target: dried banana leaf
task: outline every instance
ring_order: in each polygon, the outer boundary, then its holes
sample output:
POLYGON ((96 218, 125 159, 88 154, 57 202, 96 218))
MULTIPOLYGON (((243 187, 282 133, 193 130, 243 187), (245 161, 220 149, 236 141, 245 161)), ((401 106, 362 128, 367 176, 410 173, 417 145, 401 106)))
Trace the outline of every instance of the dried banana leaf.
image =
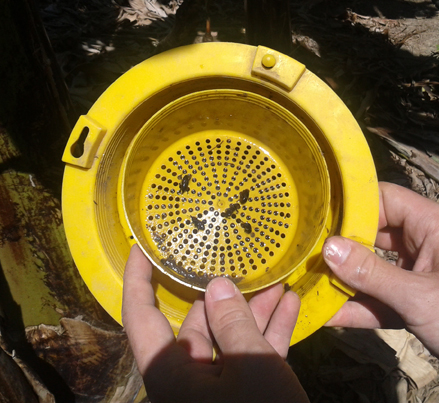
POLYGON ((15 362, 13 358, 0 348, 0 402, 17 403, 39 403, 37 396, 20 368, 15 362))
POLYGON ((63 96, 62 88, 64 84, 55 59, 51 59, 50 48, 33 0, 18 0, 13 2, 0 2, 0 48, 6 49, 0 63, 3 95, 14 94, 11 105, 8 99, 0 101, 0 319, 2 340, 7 339, 7 347, 1 349, 3 393, 3 401, 38 402, 43 403, 84 401, 91 402, 109 402, 114 397, 118 401, 129 402, 134 400, 141 383, 135 372, 133 359, 129 352, 126 338, 121 329, 100 306, 86 287, 74 264, 65 238, 59 199, 62 177, 61 155, 69 133, 67 118, 68 98, 63 96), (45 345, 45 354, 40 354, 38 338, 34 337, 32 345, 25 337, 25 327, 38 325, 57 326, 62 316, 75 317, 79 315, 105 326, 112 335, 107 337, 118 342, 106 343, 101 337, 79 336, 87 332, 73 331, 74 326, 61 327, 59 338, 52 335, 53 346, 45 345), (59 358, 69 357, 69 369, 66 362, 57 366, 50 364, 55 356, 59 358), (108 379, 100 379, 93 363, 100 363, 108 379), (85 369, 86 365, 95 371, 94 378, 101 385, 90 387, 92 376, 85 369), (17 390, 7 388, 6 382, 22 391, 22 396, 17 390), (13 32, 12 45, 16 46, 16 53, 8 40, 13 32), (101 348, 101 356, 95 351, 101 348), (28 383, 23 381, 23 374, 28 383))
MULTIPOLYGON (((9 327, 18 330, 28 326, 43 323, 56 325, 62 315, 70 315, 87 314, 98 319, 105 318, 106 315, 85 286, 71 258, 64 233, 59 201, 39 182, 37 174, 10 168, 0 173, 0 261, 2 270, 0 276, 0 301, 9 327)), ((15 146, 7 130, 0 128, 0 165, 6 166, 23 158, 22 154, 15 146)))
MULTIPOLYGON (((418 146, 405 144, 405 142, 391 134, 388 129, 377 127, 368 127, 367 130, 377 135, 389 144, 389 146, 396 151, 398 155, 407 160, 413 165, 421 170, 428 176, 432 178, 437 182, 439 182, 439 154, 435 151, 428 152, 425 147, 428 143, 424 142, 424 147, 417 140, 418 146)), ((430 149, 434 150, 435 146, 430 149)))
POLYGON ((38 357, 51 365, 57 371, 73 393, 76 403, 103 402, 128 402, 133 401, 143 384, 143 380, 137 369, 126 335, 123 331, 107 330, 94 326, 80 319, 61 318, 59 326, 42 325, 26 328, 27 339, 38 357))

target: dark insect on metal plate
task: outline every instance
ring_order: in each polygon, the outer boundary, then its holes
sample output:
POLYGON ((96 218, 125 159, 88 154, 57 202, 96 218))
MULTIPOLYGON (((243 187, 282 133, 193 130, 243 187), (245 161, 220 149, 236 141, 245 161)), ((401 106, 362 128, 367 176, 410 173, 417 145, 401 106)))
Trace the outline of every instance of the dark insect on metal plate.
POLYGON ((193 216, 191 216, 192 224, 199 230, 203 230, 205 229, 205 225, 204 225, 203 221, 200 220, 193 216))
POLYGON ((246 189, 240 192, 240 202, 241 204, 245 204, 248 200, 249 196, 249 189, 246 189))
POLYGON ((240 207, 241 206, 237 203, 235 204, 231 204, 224 212, 224 217, 226 218, 230 218, 234 212, 235 213, 240 207))
POLYGON ((241 225, 242 228, 244 229, 245 233, 250 234, 251 234, 252 230, 252 228, 251 224, 242 222, 241 225))
POLYGON ((191 174, 186 174, 182 179, 179 185, 181 194, 185 193, 185 192, 189 191, 189 183, 192 176, 191 174))

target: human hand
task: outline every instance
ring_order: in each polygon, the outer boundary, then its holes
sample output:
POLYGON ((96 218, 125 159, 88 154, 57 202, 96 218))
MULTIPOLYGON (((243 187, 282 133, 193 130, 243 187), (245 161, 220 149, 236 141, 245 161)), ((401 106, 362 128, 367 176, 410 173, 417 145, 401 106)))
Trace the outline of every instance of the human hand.
POLYGON ((168 403, 175 402, 215 402, 240 403, 245 402, 260 403, 291 402, 304 403, 309 401, 294 373, 285 361, 300 306, 299 296, 289 291, 281 298, 283 291, 280 283, 255 295, 248 304, 236 286, 229 279, 217 278, 208 283, 204 299, 196 300, 183 323, 176 340, 167 318, 155 307, 154 291, 151 285, 152 265, 137 246, 133 246, 125 270, 122 315, 123 322, 140 372, 143 377, 150 402, 168 403), (219 349, 219 356, 213 361, 213 345, 219 349))
POLYGON ((400 252, 396 266, 385 261, 360 244, 348 239, 340 237, 328 238, 322 250, 324 259, 333 272, 344 282, 360 292, 353 300, 347 302, 326 325, 363 328, 401 328, 405 327, 419 338, 432 354, 439 357, 439 205, 409 190, 390 183, 380 183, 380 205, 379 228, 376 240, 376 247, 400 252))

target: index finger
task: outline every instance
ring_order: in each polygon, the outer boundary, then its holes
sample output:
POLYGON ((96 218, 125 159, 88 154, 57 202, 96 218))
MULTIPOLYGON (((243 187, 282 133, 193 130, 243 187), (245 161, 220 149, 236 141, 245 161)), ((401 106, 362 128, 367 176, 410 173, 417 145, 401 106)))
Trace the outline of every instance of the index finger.
POLYGON ((128 336, 140 373, 144 375, 152 360, 175 341, 174 335, 171 327, 168 321, 165 317, 155 306, 154 290, 151 284, 152 270, 152 265, 137 245, 133 245, 126 266, 124 274, 122 313, 122 321, 128 336))
POLYGON ((431 237, 438 234, 437 228, 439 227, 439 205, 432 201, 412 191, 400 186, 389 183, 380 182, 380 209, 379 230, 376 241, 376 245, 381 248, 389 250, 400 250, 403 246, 412 258, 415 258, 427 236, 431 237))

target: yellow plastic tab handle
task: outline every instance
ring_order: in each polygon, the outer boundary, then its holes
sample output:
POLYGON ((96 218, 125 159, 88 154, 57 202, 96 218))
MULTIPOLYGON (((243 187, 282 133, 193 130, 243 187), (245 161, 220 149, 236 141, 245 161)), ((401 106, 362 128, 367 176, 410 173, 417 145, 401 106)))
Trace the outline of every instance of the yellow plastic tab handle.
POLYGON ((72 132, 64 152, 62 159, 66 163, 89 169, 93 164, 97 150, 106 132, 106 128, 95 120, 86 115, 82 115, 78 120, 72 132))
POLYGON ((264 46, 259 46, 254 59, 252 69, 252 74, 266 79, 276 84, 289 91, 291 91, 307 68, 304 65, 289 57, 264 46))
POLYGON ((330 277, 329 278, 330 283, 336 287, 340 290, 344 292, 351 297, 355 296, 356 292, 356 291, 346 284, 341 280, 333 274, 331 273, 330 277))

